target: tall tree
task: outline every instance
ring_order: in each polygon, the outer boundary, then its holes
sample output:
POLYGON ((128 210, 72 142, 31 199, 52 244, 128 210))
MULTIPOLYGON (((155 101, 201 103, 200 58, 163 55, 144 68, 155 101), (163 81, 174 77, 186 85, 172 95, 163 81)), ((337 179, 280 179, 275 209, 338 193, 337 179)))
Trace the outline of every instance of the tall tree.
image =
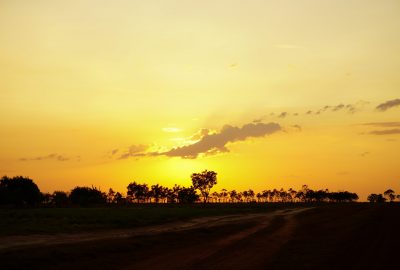
POLYGON ((204 204, 208 201, 209 194, 212 187, 216 184, 217 184, 217 173, 213 171, 209 171, 205 170, 203 172, 199 173, 194 173, 191 175, 192 183, 194 188, 199 190, 202 196, 204 204))

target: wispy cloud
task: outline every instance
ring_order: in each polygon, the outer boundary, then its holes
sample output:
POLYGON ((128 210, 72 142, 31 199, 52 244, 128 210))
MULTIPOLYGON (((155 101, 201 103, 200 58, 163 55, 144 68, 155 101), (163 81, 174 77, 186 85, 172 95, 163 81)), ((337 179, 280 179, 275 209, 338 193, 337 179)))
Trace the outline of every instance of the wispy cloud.
POLYGON ((341 103, 336 105, 326 105, 314 111, 309 110, 304 114, 309 115, 320 115, 324 113, 331 112, 337 112, 344 111, 350 114, 354 114, 360 110, 370 102, 363 101, 359 101, 353 104, 345 104, 341 103))
MULTIPOLYGON (((145 156, 146 154, 146 152, 145 151, 149 148, 147 147, 149 146, 140 144, 141 145, 132 145, 126 149, 122 151, 120 150, 116 151, 115 154, 118 152, 122 152, 123 153, 118 156, 118 159, 126 159, 132 157, 136 157, 145 156)), ((114 151, 118 149, 114 149, 113 151, 114 151)))
POLYGON ((376 110, 383 112, 394 107, 400 106, 400 99, 393 99, 380 104, 376 107, 376 110))
POLYGON ((80 161, 80 156, 70 157, 65 156, 60 154, 54 153, 47 155, 28 158, 21 158, 18 160, 23 161, 41 161, 46 160, 63 161, 68 161, 75 160, 80 161))
POLYGON ((383 127, 400 127, 400 122, 373 122, 369 123, 365 123, 361 125, 364 125, 368 126, 383 127))
POLYGON ((369 134, 376 135, 391 135, 400 134, 400 129, 389 129, 385 130, 374 130, 369 132, 369 134))
POLYGON ((227 144, 239 141, 243 141, 249 138, 263 137, 265 136, 282 130, 281 126, 276 123, 251 123, 243 125, 242 127, 237 127, 229 125, 225 125, 220 132, 212 134, 206 134, 198 141, 192 144, 185 146, 174 148, 168 151, 162 152, 157 152, 149 153, 149 155, 163 155, 171 157, 192 158, 197 158, 200 154, 211 155, 219 153, 228 152, 227 144))
POLYGON ((297 125, 295 125, 290 126, 298 131, 302 131, 302 127, 301 126, 296 124, 297 125))

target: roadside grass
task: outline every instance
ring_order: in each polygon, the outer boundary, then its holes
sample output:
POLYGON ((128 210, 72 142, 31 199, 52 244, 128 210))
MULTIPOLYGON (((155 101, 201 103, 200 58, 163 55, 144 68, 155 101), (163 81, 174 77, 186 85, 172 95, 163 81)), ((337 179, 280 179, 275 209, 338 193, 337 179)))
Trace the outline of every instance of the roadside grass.
POLYGON ((358 203, 350 205, 340 204, 336 205, 322 206, 302 213, 297 216, 298 224, 291 240, 278 253, 269 269, 295 269, 299 270, 322 269, 386 269, 393 268, 395 258, 397 257, 398 245, 400 238, 400 204, 396 203, 375 204, 365 203, 358 203))

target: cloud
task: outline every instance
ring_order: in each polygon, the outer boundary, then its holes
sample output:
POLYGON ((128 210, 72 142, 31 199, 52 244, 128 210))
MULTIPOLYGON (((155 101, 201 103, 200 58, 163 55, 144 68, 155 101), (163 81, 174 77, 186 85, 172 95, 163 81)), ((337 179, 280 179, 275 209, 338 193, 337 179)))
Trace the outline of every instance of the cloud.
POLYGON ((284 118, 289 114, 287 112, 283 112, 281 113, 280 113, 278 117, 280 118, 284 118))
POLYGON ((359 155, 363 157, 364 157, 370 154, 370 152, 364 152, 359 155))
POLYGON ((332 107, 332 111, 339 111, 343 109, 344 107, 345 109, 345 105, 344 104, 340 104, 332 107))
POLYGON ((306 115, 320 115, 324 113, 329 111, 334 112, 345 111, 348 113, 353 114, 360 110, 360 108, 364 107, 365 105, 369 104, 369 102, 363 101, 359 101, 353 104, 341 104, 343 103, 334 106, 326 105, 318 109, 314 112, 310 110, 306 112, 306 115))
POLYGON ((299 130, 297 131, 302 131, 302 127, 301 126, 296 124, 297 125, 293 125, 290 127, 294 127, 292 128, 299 130))
POLYGON ((199 140, 210 133, 209 129, 202 129, 200 130, 190 137, 191 142, 192 141, 196 141, 199 140))
POLYGON ((229 125, 225 125, 218 133, 204 135, 200 140, 192 144, 185 146, 174 148, 168 151, 164 152, 150 153, 150 155, 163 155, 171 157, 192 158, 197 158, 199 154, 210 155, 226 152, 230 150, 225 146, 229 143, 245 140, 252 137, 262 137, 282 130, 281 126, 276 123, 250 123, 244 125, 241 127, 237 127, 229 125))
POLYGON ((383 112, 391 108, 398 106, 400 106, 400 99, 393 99, 380 104, 376 107, 376 110, 383 112))
POLYGON ((120 159, 126 159, 131 157, 135 157, 144 156, 146 155, 145 151, 147 150, 148 146, 146 145, 131 145, 126 151, 117 158, 120 159))
POLYGON ((400 134, 400 129, 389 129, 385 130, 376 130, 369 132, 369 134, 376 135, 389 135, 400 134))
POLYGON ((64 161, 76 160, 80 161, 80 156, 72 157, 74 158, 64 156, 60 154, 54 153, 44 156, 39 156, 31 158, 21 158, 18 160, 23 161, 38 161, 47 160, 64 161))
POLYGON ((400 127, 400 122, 373 122, 369 123, 365 123, 361 125, 364 125, 370 126, 383 127, 400 127))

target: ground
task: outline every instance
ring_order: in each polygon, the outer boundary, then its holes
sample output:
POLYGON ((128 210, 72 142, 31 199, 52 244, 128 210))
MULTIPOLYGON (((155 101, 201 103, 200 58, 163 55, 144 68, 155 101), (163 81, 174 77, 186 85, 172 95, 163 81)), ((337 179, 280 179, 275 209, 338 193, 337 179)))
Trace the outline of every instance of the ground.
POLYGON ((275 204, 223 206, 145 207, 130 209, 64 209, 59 211, 68 217, 61 222, 58 209, 51 209, 46 215, 44 209, 2 210, 1 226, 7 226, 32 215, 36 216, 34 230, 27 230, 27 224, 11 229, 2 230, 0 238, 0 269, 256 269, 382 269, 387 267, 396 269, 397 248, 400 242, 400 205, 387 203, 380 205, 361 203, 350 204, 300 205, 275 204), (47 219, 46 231, 35 227, 47 219), (102 217, 99 213, 113 213, 114 218, 102 217), (78 226, 69 226, 69 219, 73 219, 78 226), (120 220, 116 225, 109 220, 120 220), (57 225, 62 226, 57 230, 51 227, 57 225), (136 214, 135 218, 127 218, 131 215, 136 214), (134 223, 139 218, 142 222, 134 223), (89 229, 92 223, 94 229, 89 229))

